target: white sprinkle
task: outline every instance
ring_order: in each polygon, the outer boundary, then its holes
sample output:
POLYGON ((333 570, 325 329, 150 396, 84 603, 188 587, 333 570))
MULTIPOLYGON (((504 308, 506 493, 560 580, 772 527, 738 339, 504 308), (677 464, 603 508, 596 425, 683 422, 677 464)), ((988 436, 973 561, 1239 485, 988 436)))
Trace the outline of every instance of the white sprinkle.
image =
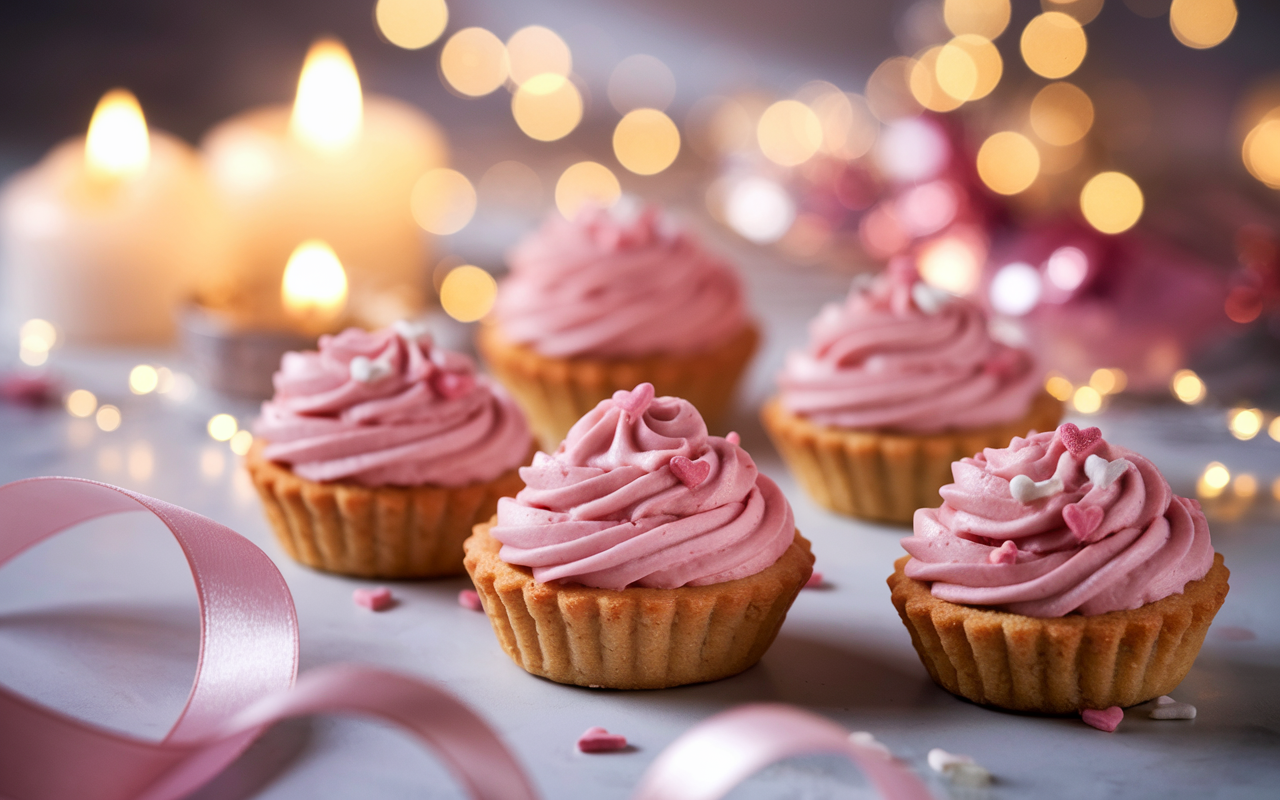
POLYGON ((1156 701, 1156 706, 1149 714, 1150 719, 1163 720, 1192 720, 1196 718, 1196 707, 1190 704, 1178 702, 1168 696, 1161 696, 1156 701))
POLYGON ((916 282, 911 288, 911 296, 916 306, 923 312, 929 315, 935 314, 952 299, 952 294, 923 282, 916 282))
POLYGON ((953 783, 958 785, 976 787, 988 785, 991 781, 991 775, 986 769, 977 764, 973 758, 967 755, 953 754, 939 748, 934 748, 928 752, 927 760, 930 767, 935 771, 945 776, 953 783))
POLYGON ((867 749, 873 750, 879 755, 888 760, 892 759, 892 755, 888 747, 876 739, 870 732, 864 731, 856 731, 849 734, 849 740, 853 743, 867 749))
POLYGON ((393 323, 393 328, 400 337, 408 342, 418 343, 429 347, 432 342, 432 335, 431 328, 428 322, 424 320, 399 320, 393 323))
POLYGON ((1098 455, 1090 455, 1086 460, 1084 471, 1096 488, 1106 489, 1111 486, 1119 477, 1125 473, 1131 464, 1127 459, 1118 459, 1110 462, 1098 455))
POLYGON ((1056 495, 1064 491, 1063 481, 1058 476, 1037 482, 1025 475, 1017 475, 1012 478, 1009 483, 1011 495, 1019 502, 1025 504, 1040 499, 1056 495))
POLYGON ((383 361, 370 359, 363 356, 355 356, 349 364, 350 374, 352 379, 365 384, 372 384, 393 373, 391 365, 383 361))
POLYGON ((936 772, 943 773, 948 769, 960 764, 976 764, 971 756, 950 753, 940 748, 935 748, 930 750, 927 756, 928 765, 936 772))

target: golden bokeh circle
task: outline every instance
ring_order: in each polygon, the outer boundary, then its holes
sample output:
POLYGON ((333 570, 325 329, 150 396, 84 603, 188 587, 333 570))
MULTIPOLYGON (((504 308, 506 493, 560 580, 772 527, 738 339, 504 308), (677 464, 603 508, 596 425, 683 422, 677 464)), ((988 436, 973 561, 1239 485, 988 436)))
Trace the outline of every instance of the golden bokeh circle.
POLYGON ((1035 134, 1047 143, 1062 147, 1073 144, 1085 136, 1092 126, 1094 119, 1094 106, 1087 94, 1075 85, 1065 82, 1055 82, 1043 87, 1037 94, 1030 105, 1030 124, 1035 134))
POLYGON ((508 59, 505 44, 491 32, 482 28, 474 27, 461 30, 452 35, 442 49, 440 57, 441 74, 447 85, 463 95, 472 96, 481 96, 489 94, 503 85, 509 74, 508 59))
POLYGON ((539 141, 553 141, 563 138, 576 128, 583 116, 583 102, 581 94, 571 80, 553 73, 544 73, 528 79, 517 88, 512 98, 512 114, 519 128, 528 136, 539 141))
POLYGON ((555 201, 557 208, 566 219, 573 220, 581 207, 589 203, 608 208, 615 204, 621 195, 621 187, 615 175, 605 166, 593 161, 582 161, 574 164, 565 170, 558 180, 555 189, 555 201))
POLYGON ((420 49, 436 41, 446 29, 448 21, 448 10, 445 0, 378 0, 375 9, 375 19, 378 29, 387 40, 398 47, 413 50, 420 49))
POLYGON ((1087 182, 1081 192, 1080 203, 1082 212, 1089 223, 1102 233, 1115 234, 1128 230, 1141 218, 1144 205, 1143 195, 1139 186, 1132 178, 1120 172, 1110 171, 1097 174, 1087 182))
POLYGON ((982 145, 977 155, 977 170, 982 181, 995 192, 1006 195, 1018 194, 1033 185, 1040 171, 1040 157, 1035 145, 1025 136, 1012 130, 992 134, 982 145))
POLYGON ((675 161, 680 149, 680 134, 674 122, 662 111, 650 107, 629 111, 616 126, 613 136, 613 149, 620 164, 631 172, 642 175, 652 175, 663 171, 675 161))
POLYGON ((1050 79, 1062 78, 1074 72, 1081 64, 1087 52, 1087 38, 1082 26, 1073 17, 1061 12, 1046 12, 1035 17, 1027 24, 1020 41, 1021 53, 1028 67, 1037 74, 1050 79))

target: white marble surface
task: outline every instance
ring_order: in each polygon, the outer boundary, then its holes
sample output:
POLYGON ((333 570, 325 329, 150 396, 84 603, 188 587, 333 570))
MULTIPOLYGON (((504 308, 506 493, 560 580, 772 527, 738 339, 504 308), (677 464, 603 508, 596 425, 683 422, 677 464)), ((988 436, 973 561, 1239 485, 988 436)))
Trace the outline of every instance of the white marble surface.
MULTIPOLYGON (((794 702, 856 730, 870 730, 930 783, 937 797, 1276 797, 1280 791, 1280 502, 1270 497, 1271 482, 1280 476, 1280 444, 1265 437, 1238 443, 1225 432, 1219 412, 1168 406, 1115 407, 1094 419, 1108 437, 1151 456, 1181 493, 1192 492, 1195 478, 1211 459, 1258 477, 1259 495, 1247 508, 1215 511, 1210 527, 1232 573, 1230 593, 1193 670, 1173 696, 1199 708, 1194 722, 1149 720, 1143 708, 1129 712, 1116 734, 1102 733, 1074 720, 999 713, 958 700, 930 683, 890 602, 886 582, 903 530, 853 522, 822 511, 796 489, 753 417, 787 346, 803 338, 803 323, 823 300, 841 296, 847 279, 822 273, 748 267, 754 297, 770 336, 744 391, 735 426, 760 464, 787 492, 829 585, 802 592, 772 649, 753 670, 718 683, 652 692, 593 691, 553 684, 524 674, 501 652, 485 617, 456 604, 466 578, 392 585, 400 605, 378 615, 352 605, 352 588, 373 584, 313 572, 290 561, 273 541, 252 489, 229 449, 204 433, 209 416, 226 410, 249 422, 254 406, 200 394, 185 403, 128 393, 127 369, 141 361, 181 366, 174 353, 55 353, 52 363, 68 388, 87 388, 122 409, 123 425, 109 434, 56 408, 36 410, 0 405, 0 482, 51 473, 104 480, 189 507, 245 534, 274 557, 294 594, 300 619, 302 669, 345 660, 383 665, 441 682, 482 713, 508 741, 546 798, 626 799, 642 772, 665 746, 696 721, 737 704, 758 701, 794 702), (988 790, 951 788, 929 770, 924 757, 932 747, 972 755, 997 778, 988 790), (574 751, 575 738, 592 725, 625 734, 635 747, 618 754, 584 755, 574 751)), ((193 586, 178 548, 153 519, 130 515, 88 525, 39 546, 0 570, 0 682, 56 708, 133 733, 159 736, 176 717, 194 672, 198 624, 193 586)), ((432 758, 395 732, 360 720, 325 718, 286 724, 270 732, 198 798, 461 798, 461 790, 432 758)), ((756 776, 732 797, 869 797, 866 781, 849 765, 826 757, 788 761, 756 776)))

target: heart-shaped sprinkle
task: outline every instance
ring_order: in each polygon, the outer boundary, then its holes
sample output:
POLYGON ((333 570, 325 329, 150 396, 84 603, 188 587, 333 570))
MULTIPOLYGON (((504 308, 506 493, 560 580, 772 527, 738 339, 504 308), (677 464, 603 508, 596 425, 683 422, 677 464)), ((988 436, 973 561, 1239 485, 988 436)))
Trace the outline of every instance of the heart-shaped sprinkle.
POLYGON ((447 400, 457 399, 471 392, 475 385, 474 376, 466 373, 438 372, 433 380, 433 384, 438 393, 447 400))
POLYGON ((952 299, 952 294, 923 282, 918 281, 912 285, 911 292, 912 299, 919 310, 929 315, 934 315, 952 299))
POLYGON ((430 325, 425 321, 397 320, 392 326, 394 331, 403 339, 408 342, 417 343, 427 347, 431 346, 433 339, 430 325))
POLYGON ((646 382, 640 384, 630 391, 622 390, 616 391, 612 398, 615 404, 625 412, 633 416, 638 417, 644 413, 652 402, 655 396, 655 390, 651 383, 646 382))
POLYGON ((1016 543, 1011 540, 1006 540, 1001 546, 990 551, 988 555, 988 559, 991 564, 1011 564, 1016 563, 1018 551, 1016 543))
POLYGON ((1150 719, 1165 720, 1192 720, 1196 718, 1196 707, 1190 704, 1178 702, 1168 696, 1160 696, 1156 701, 1156 707, 1149 714, 1150 719))
POLYGON ((1113 461, 1109 461, 1099 456, 1092 454, 1087 457, 1084 467, 1085 474, 1097 488, 1105 489, 1110 487, 1119 477, 1125 473, 1131 464, 1128 460, 1123 458, 1113 461))
POLYGON ((731 444, 736 446, 740 446, 741 439, 739 434, 735 431, 730 431, 725 437, 726 441, 731 444))
POLYGON ((1103 710, 1085 709, 1081 712, 1082 720, 1092 727, 1107 732, 1114 732, 1124 717, 1123 709, 1118 706, 1113 706, 1103 710))
POLYGON ((367 384, 372 384, 390 375, 394 368, 388 363, 381 360, 372 360, 364 356, 356 356, 349 363, 350 375, 353 380, 367 384))
POLYGON ((353 600, 356 605, 375 611, 381 611, 393 606, 394 600, 391 591, 385 587, 359 588, 353 591, 353 600))
POLYGON ((870 732, 864 731, 854 731, 849 734, 849 741, 858 746, 872 751, 885 760, 892 760, 892 755, 888 747, 876 739, 870 732))
POLYGON ((588 753, 611 752, 622 750, 627 747, 627 741, 625 735, 611 734, 604 728, 600 727, 591 727, 577 740, 577 747, 581 752, 588 753))
POLYGON ((1012 478, 1009 483, 1011 495, 1020 503, 1026 504, 1044 498, 1056 495, 1064 491, 1064 485, 1061 479, 1054 477, 1038 482, 1025 475, 1017 475, 1012 478))
POLYGON ((474 590, 460 590, 458 597, 458 601, 459 605, 473 611, 483 611, 483 606, 479 594, 474 590))
POLYGON ((707 478, 711 470, 711 466, 709 462, 699 460, 694 462, 683 456, 674 456, 669 463, 671 472, 688 488, 695 488, 703 483, 707 478))
POLYGON ((1098 528, 1104 517, 1104 510, 1098 506, 1076 503, 1064 507, 1062 514, 1064 522, 1071 531, 1078 541, 1084 542, 1098 528))
POLYGON ((814 570, 802 588, 807 589, 823 587, 823 575, 821 572, 814 570))
POLYGON ((1068 450, 1076 457, 1094 448, 1102 439, 1101 430, 1096 427, 1090 427, 1082 430, 1072 423, 1065 423, 1058 428, 1059 436, 1068 450))

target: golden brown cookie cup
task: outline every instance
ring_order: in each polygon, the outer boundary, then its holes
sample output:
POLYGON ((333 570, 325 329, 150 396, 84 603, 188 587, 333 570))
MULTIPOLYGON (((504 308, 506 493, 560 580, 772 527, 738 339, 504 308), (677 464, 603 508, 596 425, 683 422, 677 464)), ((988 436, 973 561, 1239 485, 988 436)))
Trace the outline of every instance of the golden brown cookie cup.
POLYGON ((795 478, 816 502, 832 511, 870 520, 909 524, 917 508, 938 506, 940 488, 952 482, 951 463, 990 447, 1007 447, 1014 436, 1055 429, 1062 416, 1062 402, 1044 392, 1036 396, 1027 414, 1015 421, 986 427, 927 435, 915 435, 890 431, 846 429, 820 425, 786 410, 777 396, 770 400, 761 411, 763 425, 795 478))
POLYGON ((638 358, 550 358, 537 353, 533 348, 508 340, 495 323, 484 323, 478 331, 477 347, 488 368, 509 391, 525 413, 535 435, 544 449, 551 453, 580 418, 618 390, 630 390, 644 381, 654 384, 656 395, 682 397, 693 404, 712 428, 726 417, 738 381, 759 344, 759 333, 754 325, 747 325, 738 334, 708 350, 684 355, 662 354, 638 358))
POLYGON ((370 487, 342 481, 320 483, 296 476, 287 466, 262 459, 262 444, 256 442, 244 462, 262 500, 267 518, 281 546, 293 559, 312 568, 356 577, 405 579, 442 577, 463 574, 463 544, 475 523, 493 516, 499 498, 517 494, 524 486, 515 467, 490 480, 457 487, 425 486, 407 487, 392 486, 370 487))
POLYGON ((799 533, 778 561, 761 572, 745 578, 712 585, 671 589, 634 588, 611 590, 535 580, 529 568, 507 564, 498 557, 501 544, 489 534, 493 521, 476 525, 474 535, 465 542, 466 565, 502 647, 517 665, 535 675, 562 683, 597 688, 626 689, 656 689, 715 680, 737 674, 757 663, 772 643, 794 599, 811 574, 814 561, 808 542, 799 533))
POLYGON ((979 704, 1017 711, 1056 714, 1076 713, 1082 710, 1132 706, 1172 692, 1188 673, 1214 616, 1227 596, 1229 572, 1218 553, 1206 577, 1187 583, 1182 592, 1134 609, 1089 616, 1075 614, 1054 618, 1039 618, 957 604, 932 597, 929 584, 906 577, 904 570, 910 556, 899 558, 888 581, 893 601, 930 676, 941 688, 979 704))

